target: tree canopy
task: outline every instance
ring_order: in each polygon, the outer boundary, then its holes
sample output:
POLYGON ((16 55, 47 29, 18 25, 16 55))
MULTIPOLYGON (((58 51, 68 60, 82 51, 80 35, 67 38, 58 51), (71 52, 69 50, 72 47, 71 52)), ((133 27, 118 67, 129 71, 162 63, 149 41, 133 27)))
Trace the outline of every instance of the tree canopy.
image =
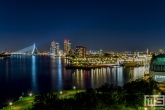
POLYGON ((95 89, 91 88, 88 89, 84 92, 76 93, 74 97, 68 98, 59 98, 57 94, 51 93, 40 94, 35 97, 32 108, 29 108, 29 110, 121 110, 136 109, 139 107, 143 107, 144 101, 144 95, 151 95, 160 93, 164 93, 159 89, 157 85, 158 83, 151 78, 147 79, 149 80, 140 79, 127 83, 121 87, 122 86, 118 86, 110 85, 106 83, 104 84, 100 87, 95 89))

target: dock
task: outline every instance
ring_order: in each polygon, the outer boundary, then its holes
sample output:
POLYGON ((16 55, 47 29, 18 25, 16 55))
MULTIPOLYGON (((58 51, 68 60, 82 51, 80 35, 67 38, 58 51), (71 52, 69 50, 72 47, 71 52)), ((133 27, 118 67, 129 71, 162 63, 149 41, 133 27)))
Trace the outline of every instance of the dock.
POLYGON ((120 67, 124 65, 109 64, 105 64, 107 65, 104 64, 102 65, 68 65, 67 64, 66 69, 93 69, 98 68, 109 67, 111 68, 116 67, 120 67))

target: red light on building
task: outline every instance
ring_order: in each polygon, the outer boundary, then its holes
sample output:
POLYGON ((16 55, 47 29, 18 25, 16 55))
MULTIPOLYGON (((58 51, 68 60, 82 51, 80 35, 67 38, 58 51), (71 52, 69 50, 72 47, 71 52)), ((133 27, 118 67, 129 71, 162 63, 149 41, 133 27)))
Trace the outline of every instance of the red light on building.
POLYGON ((68 41, 66 40, 65 38, 64 42, 68 41))

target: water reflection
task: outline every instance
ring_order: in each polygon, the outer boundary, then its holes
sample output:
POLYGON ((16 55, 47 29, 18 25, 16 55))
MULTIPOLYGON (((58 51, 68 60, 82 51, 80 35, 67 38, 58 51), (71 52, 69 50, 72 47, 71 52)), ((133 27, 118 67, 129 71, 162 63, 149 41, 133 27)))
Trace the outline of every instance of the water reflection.
POLYGON ((117 79, 116 77, 117 81, 116 80, 117 84, 115 85, 122 86, 124 84, 123 79, 124 81, 123 72, 123 68, 121 66, 120 68, 116 68, 117 70, 117 74, 116 72, 117 76, 117 79))
POLYGON ((140 78, 144 75, 144 71, 145 71, 144 67, 136 67, 129 69, 129 68, 117 67, 112 68, 106 67, 108 68, 100 68, 88 70, 77 69, 73 72, 72 76, 72 80, 76 86, 77 84, 77 86, 82 89, 91 88, 96 88, 101 86, 102 84, 107 83, 115 85, 120 86, 124 85, 125 83, 136 79, 139 78, 140 78), (125 70, 126 72, 123 71, 125 70))
POLYGON ((8 66, 9 68, 8 60, 6 60, 6 66, 5 64, 6 68, 6 80, 7 84, 8 82, 9 74, 8 76, 9 72, 8 74, 9 69, 8 66))
POLYGON ((137 78, 141 78, 144 74, 145 72, 145 68, 143 67, 139 68, 135 67, 133 71, 134 75, 135 76, 131 79, 136 80, 137 78))
POLYGON ((63 89, 62 84, 62 70, 61 57, 58 57, 58 74, 57 72, 58 76, 58 90, 62 90, 63 89))
POLYGON ((51 74, 50 72, 51 76, 51 90, 55 91, 58 90, 62 90, 63 89, 62 84, 63 79, 62 78, 62 68, 61 57, 55 58, 57 57, 52 56, 51 58, 50 56, 51 69, 50 67, 51 71, 51 74))
POLYGON ((51 68, 51 74, 50 72, 51 76, 51 86, 52 84, 51 89, 54 90, 55 85, 56 87, 55 81, 56 83, 56 79, 55 72, 56 72, 55 65, 55 57, 50 57, 51 62, 50 60, 51 66, 50 70, 51 68))
POLYGON ((36 64, 36 56, 32 56, 32 90, 34 91, 38 91, 37 77, 36 74, 37 69, 36 64))

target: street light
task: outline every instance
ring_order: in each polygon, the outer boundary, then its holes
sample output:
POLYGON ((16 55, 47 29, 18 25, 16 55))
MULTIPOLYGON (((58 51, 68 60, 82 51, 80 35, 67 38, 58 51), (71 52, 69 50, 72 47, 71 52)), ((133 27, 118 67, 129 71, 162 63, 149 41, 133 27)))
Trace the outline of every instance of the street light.
POLYGON ((31 96, 34 94, 30 93, 29 94, 31 100, 31 96))
POLYGON ((10 110, 11 110, 12 102, 9 103, 10 107, 10 110))
POLYGON ((29 96, 32 96, 32 93, 30 93, 29 96))
POLYGON ((73 89, 75 90, 76 88, 76 94, 77 92, 77 91, 76 87, 74 85, 73 89))
POLYGON ((64 92, 60 91, 60 95, 61 94, 64 92))

